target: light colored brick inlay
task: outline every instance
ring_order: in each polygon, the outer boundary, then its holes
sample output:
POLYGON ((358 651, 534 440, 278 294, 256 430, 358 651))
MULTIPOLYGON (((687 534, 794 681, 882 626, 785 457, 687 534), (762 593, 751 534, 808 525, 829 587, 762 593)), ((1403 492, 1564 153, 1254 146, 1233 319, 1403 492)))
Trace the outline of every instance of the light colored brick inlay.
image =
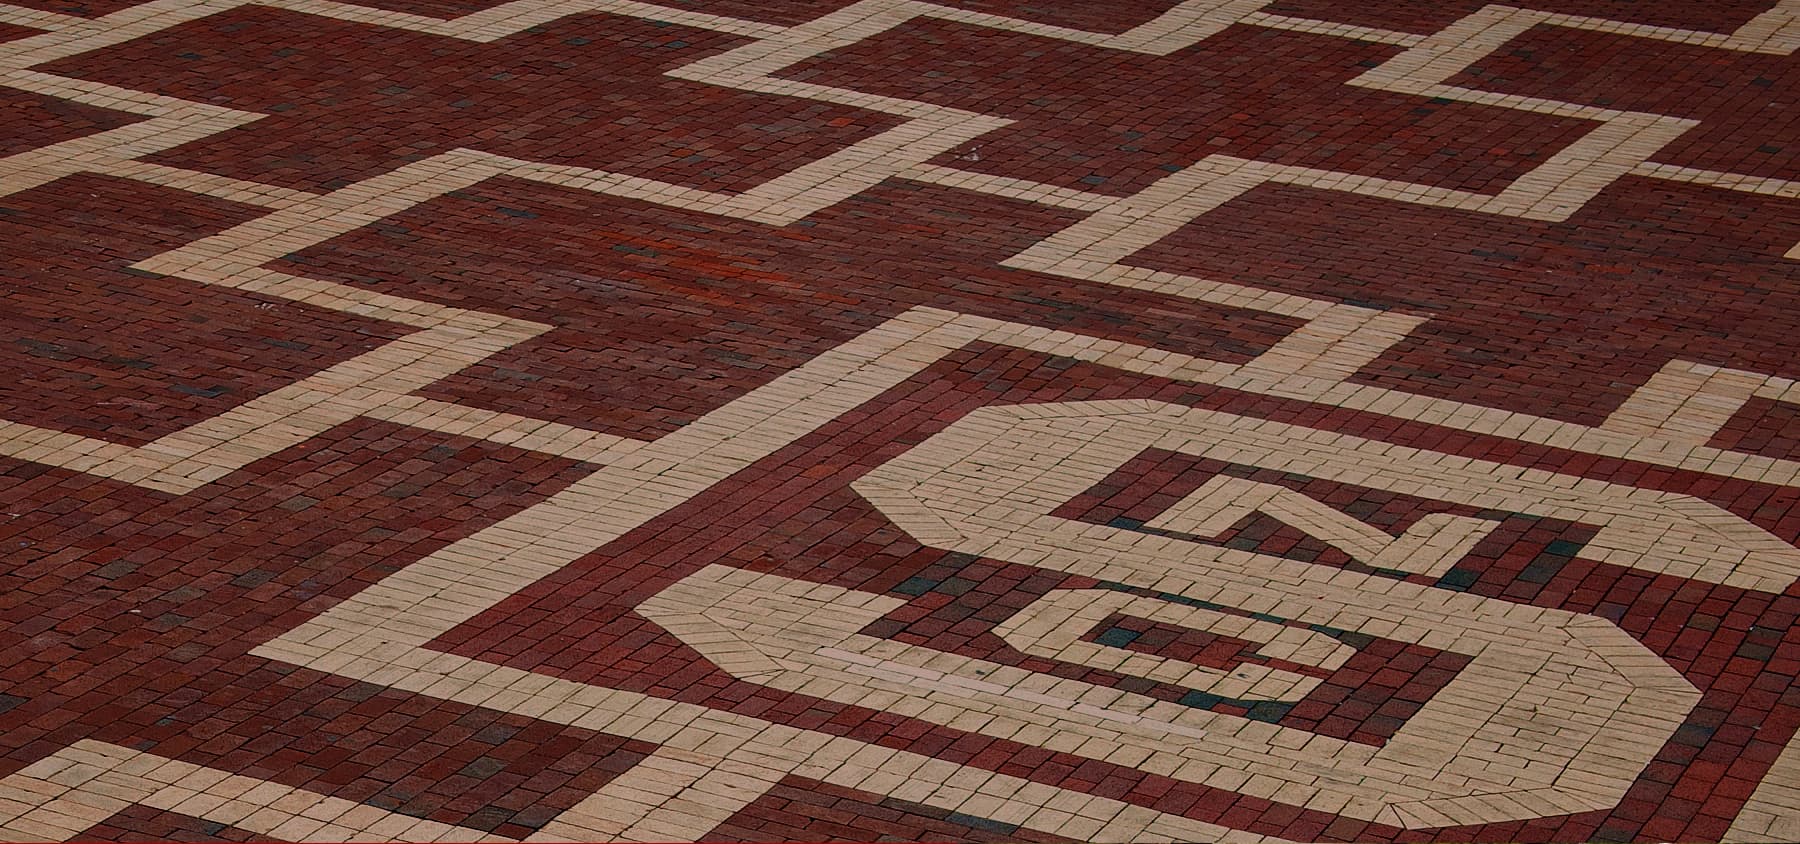
POLYGON ((73 838, 129 806, 141 805, 230 825, 251 833, 294 842, 511 841, 475 830, 390 812, 371 806, 91 740, 83 740, 0 780, 0 841, 58 841, 73 838))
POLYGON ((1307 496, 1273 484, 1265 484, 1220 475, 1211 479, 1144 526, 1207 537, 1216 537, 1253 513, 1265 514, 1327 542, 1362 563, 1375 567, 1432 575, 1443 575, 1498 525, 1488 520, 1437 513, 1422 517, 1397 538, 1307 496))
POLYGON ((1245 663, 1228 670, 1202 666, 1079 639, 1113 613, 1260 643, 1255 654, 1330 670, 1341 667, 1355 651, 1319 632, 1108 590, 1065 589, 1048 594, 995 627, 995 633, 1020 652, 1160 681, 1228 698, 1252 700, 1298 701, 1319 685, 1319 678, 1258 664, 1245 663))
POLYGON ((1722 840, 1726 844, 1766 844, 1770 842, 1800 841, 1800 737, 1790 742, 1761 781, 1722 840))

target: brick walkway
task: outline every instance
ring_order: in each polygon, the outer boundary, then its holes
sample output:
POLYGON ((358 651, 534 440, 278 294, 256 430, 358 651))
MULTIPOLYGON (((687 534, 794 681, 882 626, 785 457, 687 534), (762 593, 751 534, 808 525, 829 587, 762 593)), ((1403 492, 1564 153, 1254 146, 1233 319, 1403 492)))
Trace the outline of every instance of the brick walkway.
POLYGON ((1800 4, 1790 0, 1358 0, 150 0, 10 0, 0 12, 0 839, 21 840, 1797 841, 1800 826, 1800 4))

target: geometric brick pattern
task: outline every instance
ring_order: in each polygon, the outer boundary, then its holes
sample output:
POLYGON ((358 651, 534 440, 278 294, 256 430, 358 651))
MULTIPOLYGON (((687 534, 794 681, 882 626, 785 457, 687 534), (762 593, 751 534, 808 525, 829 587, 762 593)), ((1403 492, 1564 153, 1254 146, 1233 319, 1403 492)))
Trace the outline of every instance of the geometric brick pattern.
POLYGON ((638 2, 634 0, 30 0, 0 7, 0 326, 0 649, 0 835, 7 839, 384 840, 1800 840, 1800 368, 1789 348, 1800 323, 1800 134, 1787 99, 1800 32, 1794 3, 1322 3, 1304 0, 638 2))

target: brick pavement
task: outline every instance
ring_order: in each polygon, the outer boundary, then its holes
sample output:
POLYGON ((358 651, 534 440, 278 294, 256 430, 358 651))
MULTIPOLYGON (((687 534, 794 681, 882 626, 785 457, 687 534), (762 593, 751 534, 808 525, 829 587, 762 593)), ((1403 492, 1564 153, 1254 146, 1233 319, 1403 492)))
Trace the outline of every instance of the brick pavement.
POLYGON ((720 0, 14 0, 0 9, 0 654, 0 839, 24 840, 1800 841, 1800 171, 1795 86, 1800 7, 1784 0, 1523 2, 720 0))

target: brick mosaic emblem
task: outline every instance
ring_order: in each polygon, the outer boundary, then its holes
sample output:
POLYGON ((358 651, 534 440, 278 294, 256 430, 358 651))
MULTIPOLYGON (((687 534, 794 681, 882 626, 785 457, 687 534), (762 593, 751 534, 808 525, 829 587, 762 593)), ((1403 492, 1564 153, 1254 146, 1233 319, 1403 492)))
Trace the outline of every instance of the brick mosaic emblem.
POLYGON ((1786 0, 1707 3, 922 0, 366 0, 18 0, 0 9, 0 743, 0 838, 10 840, 1796 841, 1800 822, 1800 175, 1793 85, 1800 7, 1786 0))

